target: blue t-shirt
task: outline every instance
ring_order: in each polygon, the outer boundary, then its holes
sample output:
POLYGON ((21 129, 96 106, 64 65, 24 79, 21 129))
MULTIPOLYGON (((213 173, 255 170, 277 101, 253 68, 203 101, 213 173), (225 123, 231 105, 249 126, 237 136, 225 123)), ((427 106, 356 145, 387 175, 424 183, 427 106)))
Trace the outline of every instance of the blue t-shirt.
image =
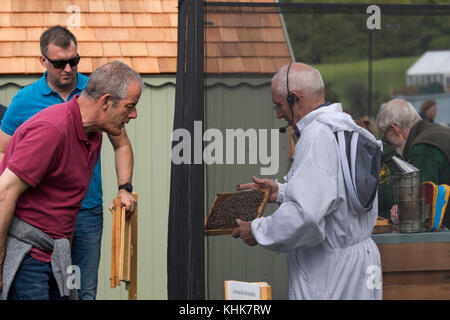
MULTIPOLYGON (((13 98, 1 122, 1 130, 7 134, 12 136, 17 128, 26 121, 37 113, 49 106, 65 102, 58 93, 51 89, 46 80, 47 71, 39 80, 21 89, 13 98)), ((87 194, 82 202, 82 209, 89 209, 98 206, 102 204, 102 193, 101 164, 100 157, 94 170, 87 194)), ((75 88, 71 93, 67 101, 71 100, 75 94, 81 94, 87 83, 89 78, 79 73, 77 75, 77 83, 75 88)))

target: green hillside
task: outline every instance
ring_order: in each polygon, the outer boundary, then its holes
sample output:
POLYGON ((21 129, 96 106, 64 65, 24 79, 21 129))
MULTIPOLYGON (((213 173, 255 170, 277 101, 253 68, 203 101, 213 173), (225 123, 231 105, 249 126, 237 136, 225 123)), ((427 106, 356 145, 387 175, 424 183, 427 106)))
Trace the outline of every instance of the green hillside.
MULTIPOLYGON (((333 63, 320 64, 314 65, 321 73, 328 90, 331 89, 331 93, 328 92, 328 99, 339 99, 343 104, 345 110, 350 111, 359 115, 365 115, 367 108, 368 72, 368 60, 361 60, 353 62, 333 63), (357 96, 361 96, 361 100, 359 104, 357 96), (338 97, 333 97, 334 93, 338 97)), ((398 58, 389 58, 374 60, 372 66, 373 76, 372 81, 374 100, 372 105, 374 114, 378 109, 380 104, 387 101, 390 97, 389 92, 390 87, 406 86, 406 71, 419 57, 400 57, 398 58)))

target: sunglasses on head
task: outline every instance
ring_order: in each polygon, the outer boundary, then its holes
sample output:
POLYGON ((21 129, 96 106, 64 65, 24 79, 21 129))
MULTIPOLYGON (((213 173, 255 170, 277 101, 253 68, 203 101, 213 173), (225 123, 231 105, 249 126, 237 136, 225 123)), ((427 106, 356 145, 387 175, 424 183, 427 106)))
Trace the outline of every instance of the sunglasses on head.
POLYGON ((77 66, 80 60, 80 57, 77 53, 76 57, 73 58, 68 60, 52 60, 45 55, 43 55, 48 61, 52 63, 55 68, 59 69, 63 69, 68 64, 72 67, 77 66))

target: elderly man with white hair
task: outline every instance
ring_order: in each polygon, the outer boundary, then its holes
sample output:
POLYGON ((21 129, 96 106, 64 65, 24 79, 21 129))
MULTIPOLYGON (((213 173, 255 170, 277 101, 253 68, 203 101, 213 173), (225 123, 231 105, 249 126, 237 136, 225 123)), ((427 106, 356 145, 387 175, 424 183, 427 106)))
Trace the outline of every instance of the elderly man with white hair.
POLYGON ((351 117, 342 111, 341 103, 326 103, 324 95, 324 85, 319 71, 303 63, 292 63, 281 68, 272 80, 272 98, 277 118, 283 118, 293 127, 297 137, 293 164, 283 183, 253 177, 254 182, 240 185, 237 190, 270 188, 270 201, 279 203, 281 207, 270 216, 256 219, 251 222, 237 221, 239 227, 233 232, 233 237, 239 237, 250 246, 258 244, 270 250, 287 253, 290 299, 381 299, 382 295, 380 255, 376 245, 371 238, 371 233, 377 219, 377 184, 380 166, 381 148, 371 133, 355 124, 351 117))
MULTIPOLYGON (((437 124, 422 120, 420 116, 412 105, 408 101, 401 99, 395 99, 386 103, 380 110, 376 120, 376 124, 381 134, 388 143, 407 161, 416 167, 421 170, 421 177, 422 181, 431 181, 437 185, 446 184, 450 184, 450 129, 437 124)), ((450 228, 450 219, 449 206, 443 220, 443 225, 450 228)), ((397 221, 397 210, 394 208, 391 212, 392 220, 397 221)))

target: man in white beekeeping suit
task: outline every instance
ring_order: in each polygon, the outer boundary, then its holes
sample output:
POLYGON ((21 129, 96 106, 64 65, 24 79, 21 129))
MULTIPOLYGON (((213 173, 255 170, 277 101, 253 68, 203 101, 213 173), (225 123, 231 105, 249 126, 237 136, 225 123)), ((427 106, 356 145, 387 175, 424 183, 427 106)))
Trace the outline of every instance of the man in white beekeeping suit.
POLYGON ((297 139, 293 164, 283 183, 253 177, 253 182, 239 185, 237 190, 271 188, 269 201, 279 203, 280 207, 272 215, 247 222, 237 220, 239 227, 233 232, 233 237, 240 238, 250 246, 259 245, 270 250, 287 253, 289 281, 289 299, 381 299, 382 291, 380 254, 371 236, 378 215, 377 184, 380 167, 381 145, 368 131, 356 125, 350 116, 342 111, 341 103, 325 103, 323 81, 319 72, 310 66, 300 63, 291 63, 281 68, 272 79, 271 91, 277 118, 283 118, 293 127, 297 139))

